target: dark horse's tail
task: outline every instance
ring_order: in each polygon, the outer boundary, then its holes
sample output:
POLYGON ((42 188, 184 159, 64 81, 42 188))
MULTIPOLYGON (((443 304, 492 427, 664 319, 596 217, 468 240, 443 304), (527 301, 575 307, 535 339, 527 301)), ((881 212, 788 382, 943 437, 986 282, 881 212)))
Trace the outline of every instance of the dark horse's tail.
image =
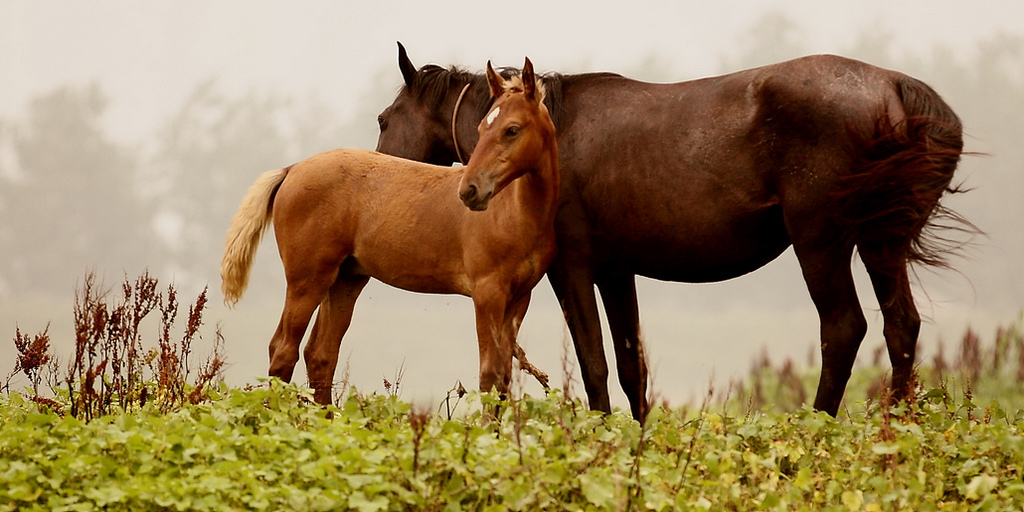
POLYGON ((883 112, 877 119, 871 132, 866 134, 850 128, 859 161, 851 175, 842 178, 835 194, 849 241, 857 245, 862 255, 869 253, 881 262, 887 262, 891 273, 908 263, 938 266, 948 266, 948 253, 961 245, 944 232, 949 229, 972 232, 977 230, 961 217, 939 203, 942 195, 961 191, 951 181, 963 149, 962 125, 955 113, 929 86, 915 79, 901 75, 893 84, 903 107, 902 118, 893 120, 889 112, 883 112))

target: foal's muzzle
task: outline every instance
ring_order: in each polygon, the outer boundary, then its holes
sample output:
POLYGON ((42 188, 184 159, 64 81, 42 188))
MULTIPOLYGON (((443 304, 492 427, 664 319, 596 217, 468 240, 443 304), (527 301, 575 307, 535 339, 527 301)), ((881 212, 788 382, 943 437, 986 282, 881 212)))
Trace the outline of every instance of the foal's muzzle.
POLYGON ((493 194, 493 191, 488 191, 485 193, 481 193, 476 185, 468 184, 459 193, 460 198, 465 205, 470 209, 474 211, 482 211, 487 209, 489 201, 493 194))

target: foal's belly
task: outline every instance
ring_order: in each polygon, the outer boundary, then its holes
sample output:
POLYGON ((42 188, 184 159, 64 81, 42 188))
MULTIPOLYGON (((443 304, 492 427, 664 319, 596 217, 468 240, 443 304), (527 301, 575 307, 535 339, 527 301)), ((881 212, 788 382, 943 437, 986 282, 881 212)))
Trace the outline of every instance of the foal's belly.
POLYGON ((390 286, 409 291, 421 293, 471 295, 468 280, 463 273, 459 273, 436 262, 430 262, 426 264, 415 265, 395 260, 381 261, 377 258, 353 258, 353 269, 356 274, 374 278, 390 286))
POLYGON ((388 236, 389 232, 383 233, 371 230, 357 237, 354 249, 346 264, 351 265, 351 271, 356 274, 371 277, 391 286, 405 290, 422 293, 470 295, 471 286, 456 243, 444 236, 388 236))

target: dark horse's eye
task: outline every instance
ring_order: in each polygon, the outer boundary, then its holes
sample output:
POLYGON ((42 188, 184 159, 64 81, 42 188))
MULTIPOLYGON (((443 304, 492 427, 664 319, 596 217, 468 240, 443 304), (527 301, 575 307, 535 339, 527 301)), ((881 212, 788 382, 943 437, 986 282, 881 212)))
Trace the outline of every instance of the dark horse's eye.
POLYGON ((387 124, 387 120, 383 115, 379 115, 377 118, 378 125, 381 130, 385 129, 387 124))
POLYGON ((517 135, 520 131, 520 127, 515 125, 513 125, 508 127, 505 131, 505 136, 509 137, 513 137, 517 135))

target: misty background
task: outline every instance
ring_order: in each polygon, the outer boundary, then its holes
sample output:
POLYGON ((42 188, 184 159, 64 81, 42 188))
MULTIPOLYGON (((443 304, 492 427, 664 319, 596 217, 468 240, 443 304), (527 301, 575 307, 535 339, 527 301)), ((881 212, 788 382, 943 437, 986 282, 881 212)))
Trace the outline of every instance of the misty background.
MULTIPOLYGON (((430 62, 480 71, 489 58, 498 66, 519 66, 527 54, 541 72, 612 71, 647 81, 680 81, 724 73, 814 53, 836 53, 904 72, 928 82, 964 119, 966 150, 985 154, 965 156, 954 179, 972 190, 946 199, 947 204, 985 231, 949 271, 921 270, 914 290, 925 322, 919 344, 921 358, 931 357, 942 342, 952 347, 970 325, 989 343, 997 326, 1016 322, 1024 305, 1024 274, 1021 270, 1024 163, 1024 3, 1008 0, 971 4, 955 1, 868 1, 845 5, 805 0, 583 2, 347 1, 277 2, 219 1, 201 3, 114 1, 99 4, 0 0, 0 375, 14 368, 14 329, 33 335, 49 326, 54 351, 64 362, 73 352, 72 312, 76 287, 91 270, 115 299, 122 283, 148 269, 164 289, 173 283, 183 305, 210 286, 210 305, 196 357, 209 353, 218 324, 224 335, 228 382, 240 386, 266 374, 268 343, 283 305, 284 279, 272 232, 263 240, 247 294, 233 311, 221 306, 219 267, 226 229, 244 193, 258 174, 335 147, 375 148, 377 114, 390 103, 402 84, 395 41, 403 41, 417 67, 430 62)), ((791 250, 763 269, 729 282, 699 285, 638 280, 642 324, 656 394, 674 404, 701 397, 709 384, 742 376, 763 349, 776 361, 792 357, 800 365, 818 364, 818 322, 791 250)), ((403 368, 402 398, 436 404, 459 380, 469 389, 477 386, 477 354, 472 303, 467 297, 412 294, 372 282, 362 294, 343 346, 339 371, 363 392, 378 391, 403 368)), ((569 334, 546 279, 536 289, 520 338, 532 362, 561 381, 569 334)), ((867 363, 882 346, 881 316, 862 267, 855 259, 858 287, 870 327, 857 361, 867 363)), ((613 406, 626 404, 612 372, 613 406)))

